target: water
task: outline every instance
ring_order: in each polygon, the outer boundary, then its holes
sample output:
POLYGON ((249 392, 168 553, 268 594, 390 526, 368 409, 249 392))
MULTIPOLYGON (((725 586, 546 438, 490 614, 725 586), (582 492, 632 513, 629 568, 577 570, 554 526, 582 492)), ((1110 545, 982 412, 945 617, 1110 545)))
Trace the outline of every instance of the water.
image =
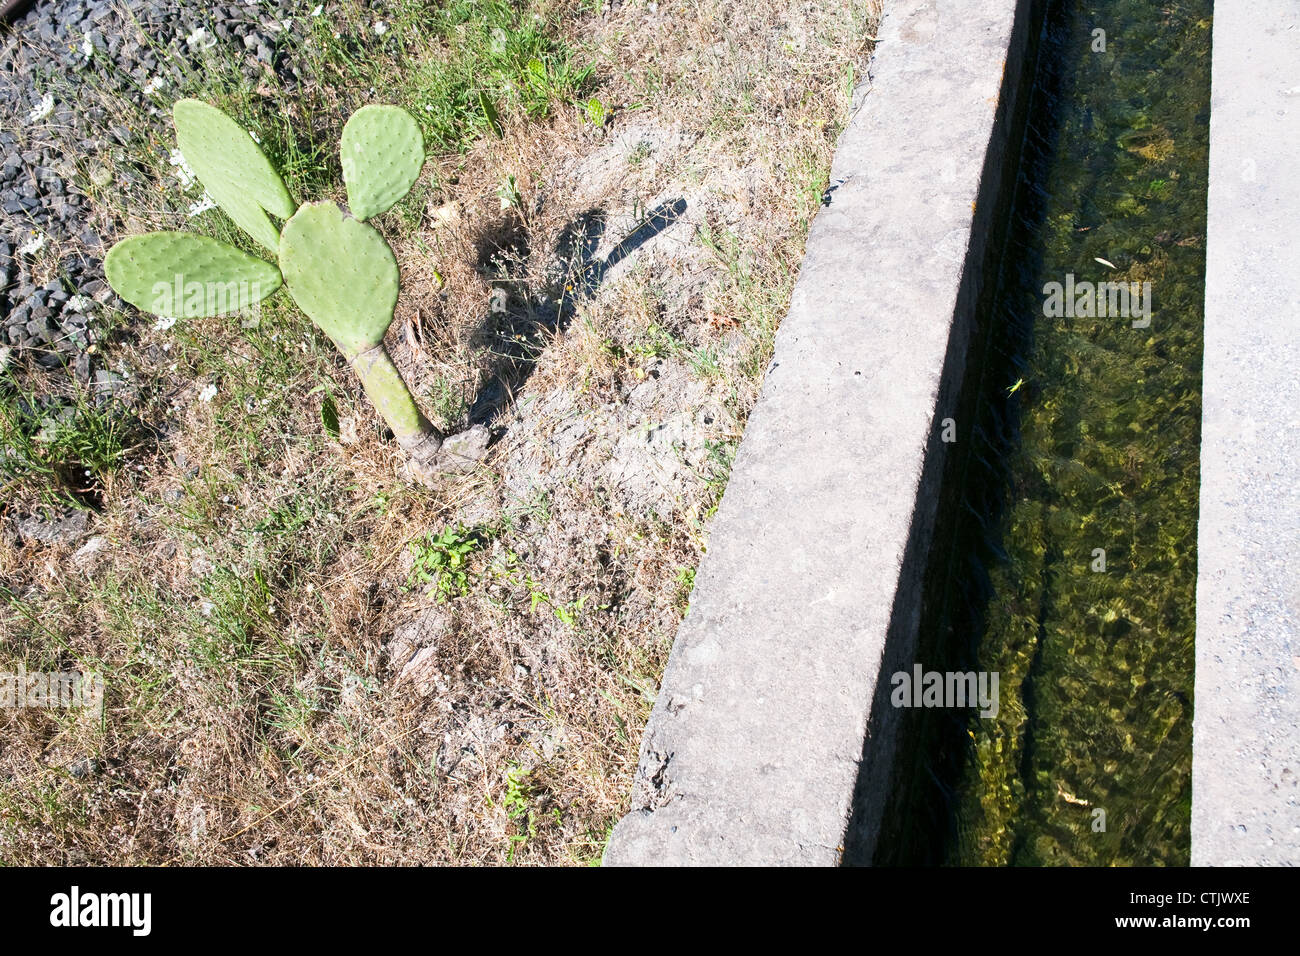
POLYGON ((1211 0, 1058 0, 1047 7, 1009 235, 990 310, 978 323, 978 366, 968 369, 966 414, 975 419, 969 442, 959 442, 945 477, 947 502, 928 571, 920 659, 927 669, 997 671, 1001 705, 995 719, 954 711, 911 710, 877 863, 1185 865, 1189 862, 1197 512, 1210 60, 1211 0), (1128 315, 1044 314, 1046 284, 1149 283, 1149 328, 1138 296, 1128 315))

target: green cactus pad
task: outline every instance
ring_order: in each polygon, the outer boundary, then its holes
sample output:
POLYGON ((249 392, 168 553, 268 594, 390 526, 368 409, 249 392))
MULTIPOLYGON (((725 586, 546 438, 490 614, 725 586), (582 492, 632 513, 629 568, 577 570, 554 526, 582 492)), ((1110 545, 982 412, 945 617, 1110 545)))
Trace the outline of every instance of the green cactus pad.
POLYGON ((261 150, 246 131, 221 111, 198 99, 182 99, 176 103, 173 111, 180 151, 211 197, 236 223, 258 242, 273 252, 278 248, 278 231, 268 218, 266 211, 284 220, 293 215, 295 206, 281 179, 261 150))
POLYGON ((281 275, 274 265, 249 255, 224 242, 191 234, 174 232, 154 232, 125 239, 116 244, 105 257, 105 273, 110 284, 120 297, 146 312, 166 316, 190 318, 234 312, 248 307, 273 293, 282 283, 281 275))
POLYGON ((391 322, 399 288, 399 269, 390 247, 373 228, 347 215, 333 202, 305 203, 284 226, 279 249, 280 264, 287 287, 298 306, 329 336, 349 360, 380 343, 391 322))
POLYGON ((425 158, 422 134, 415 119, 403 109, 393 106, 366 106, 356 111, 345 125, 340 142, 341 161, 351 214, 362 221, 387 211, 408 192, 418 177, 425 158))

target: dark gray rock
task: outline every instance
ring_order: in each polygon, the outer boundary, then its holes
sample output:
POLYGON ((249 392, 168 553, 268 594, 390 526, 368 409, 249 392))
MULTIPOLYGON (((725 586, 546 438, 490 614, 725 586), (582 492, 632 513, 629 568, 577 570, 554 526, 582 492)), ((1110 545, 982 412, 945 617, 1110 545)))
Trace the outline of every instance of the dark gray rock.
POLYGON ((43 517, 33 516, 18 522, 18 532, 21 538, 30 543, 37 543, 54 546, 71 544, 81 538, 86 533, 88 522, 87 512, 81 511, 73 511, 62 515, 43 517))

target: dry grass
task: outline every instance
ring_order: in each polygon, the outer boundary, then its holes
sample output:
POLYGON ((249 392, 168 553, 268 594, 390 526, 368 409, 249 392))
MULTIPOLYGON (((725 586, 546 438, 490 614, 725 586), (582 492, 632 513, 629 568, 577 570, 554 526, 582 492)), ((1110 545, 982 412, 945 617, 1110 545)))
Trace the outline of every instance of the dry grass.
MULTIPOLYGON (((58 711, 0 712, 0 859, 7 863, 594 863, 624 806, 641 733, 745 419, 753 403, 847 109, 851 81, 865 65, 875 5, 706 0, 690 4, 544 5, 571 56, 596 66, 589 88, 541 116, 503 113, 503 130, 433 159, 415 196, 381 223, 403 266, 403 290, 389 344, 427 409, 447 427, 487 420, 498 439, 484 469, 430 493, 401 482, 398 453, 339 359, 284 301, 271 301, 254 329, 218 317, 159 330, 124 318, 105 347, 131 378, 137 413, 154 431, 107 480, 90 531, 107 545, 90 559, 11 537, 0 553, 0 670, 97 669, 106 675, 104 719, 58 711), (416 559, 444 529, 470 545, 465 586, 441 601, 410 581, 416 559), (338 436, 321 426, 324 403, 338 410, 338 436), (612 118, 598 126, 585 103, 594 95, 612 118)), ((179 219, 173 209, 99 193, 98 210, 113 232, 179 219)), ((40 497, 28 484, 6 509, 10 525, 40 497)), ((336 110, 309 139, 330 141, 347 112, 336 110)), ((304 171, 298 187, 328 182, 329 165, 304 171)), ((311 95, 272 93, 265 110, 311 95)), ((359 93, 321 92, 351 107, 359 93)), ((435 43, 402 55, 441 56, 435 43)))

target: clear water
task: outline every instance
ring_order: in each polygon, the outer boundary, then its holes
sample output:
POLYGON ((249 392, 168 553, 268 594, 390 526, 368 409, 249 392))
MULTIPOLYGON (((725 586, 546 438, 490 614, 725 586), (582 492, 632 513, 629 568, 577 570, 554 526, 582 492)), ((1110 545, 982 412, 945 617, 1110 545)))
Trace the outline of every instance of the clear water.
POLYGON ((1184 865, 1189 862, 1197 511, 1210 59, 1211 0, 1055 0, 1046 13, 1011 228, 990 315, 984 320, 985 358, 967 373, 974 435, 945 479, 954 504, 929 571, 921 662, 928 668, 997 671, 1001 703, 997 716, 913 711, 877 863, 1184 865), (1150 327, 1141 329, 1140 299, 1130 316, 1044 315, 1045 284, 1074 282, 1150 282, 1150 327))

